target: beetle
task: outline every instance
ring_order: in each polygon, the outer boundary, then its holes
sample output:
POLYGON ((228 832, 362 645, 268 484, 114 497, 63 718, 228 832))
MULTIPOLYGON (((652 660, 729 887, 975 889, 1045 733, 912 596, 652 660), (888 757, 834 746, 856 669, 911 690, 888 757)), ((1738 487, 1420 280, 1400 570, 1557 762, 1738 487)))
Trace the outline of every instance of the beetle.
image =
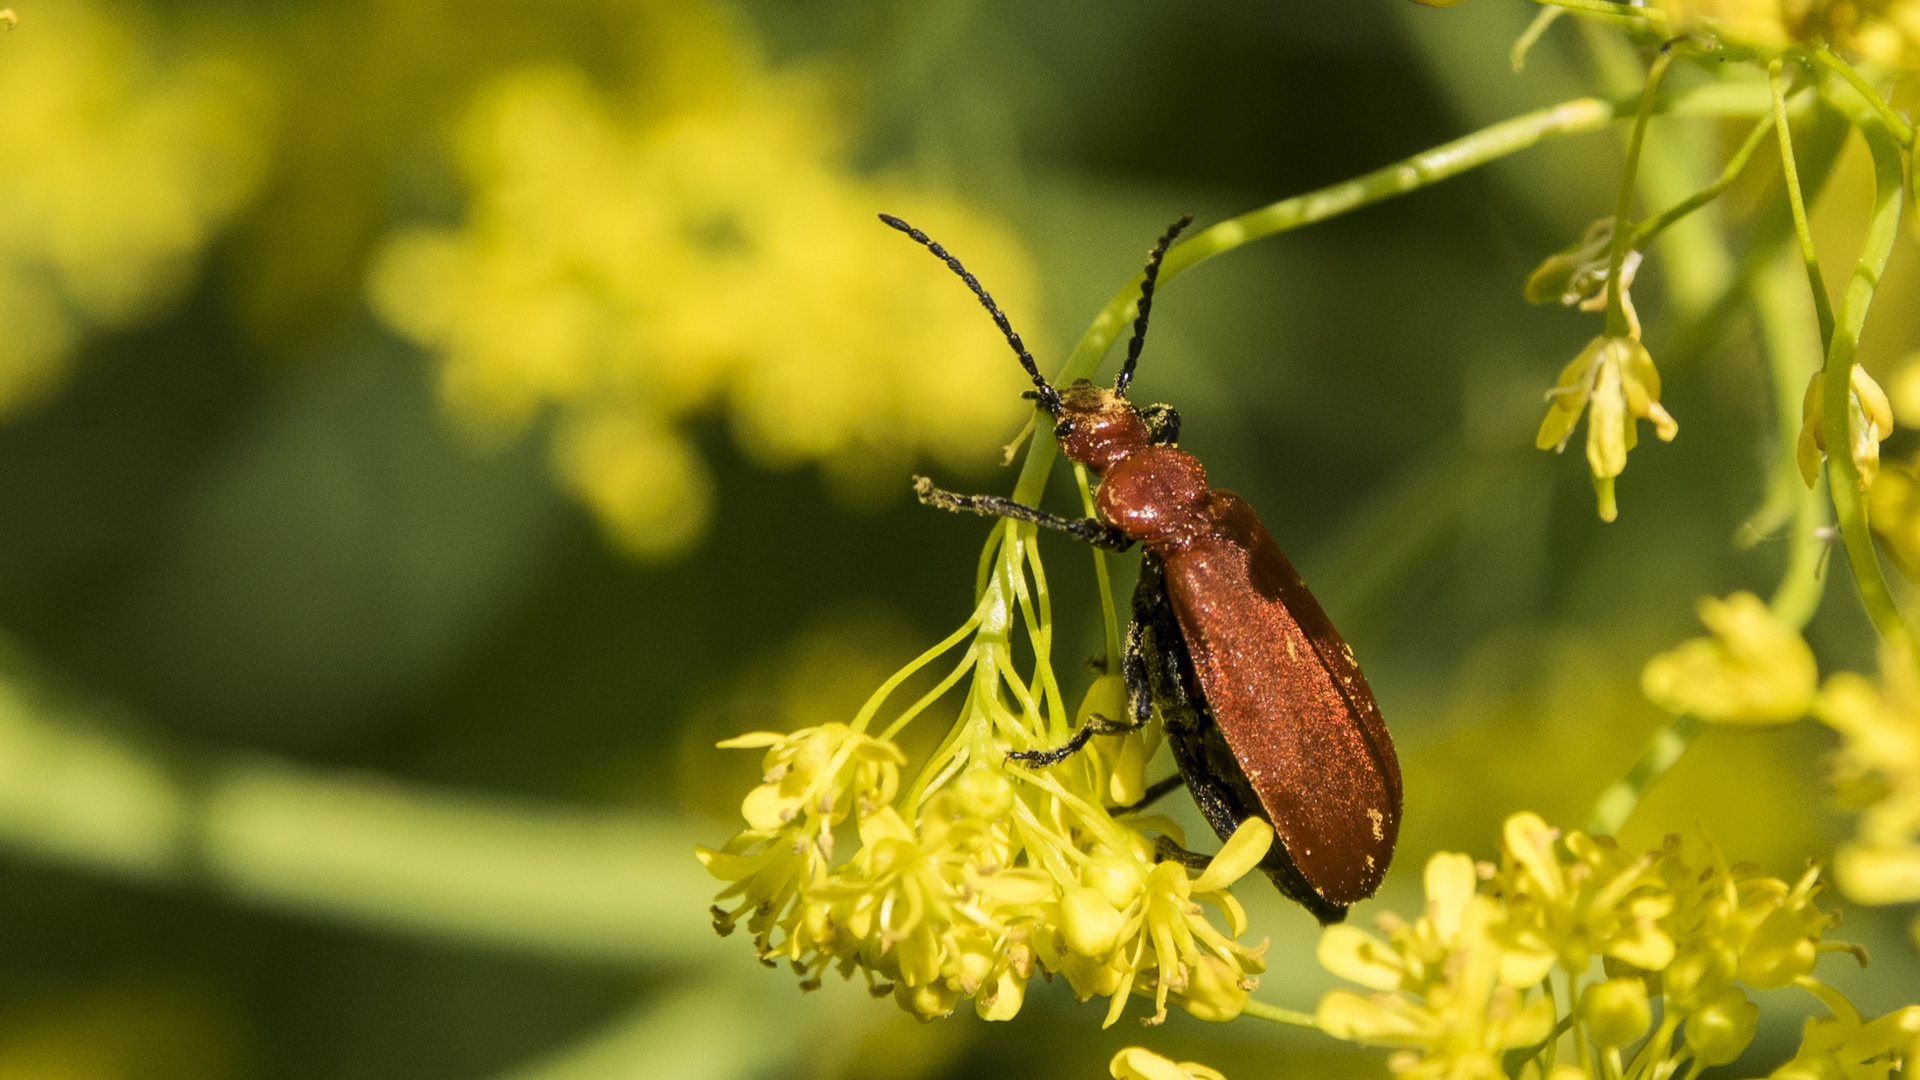
POLYGON ((1149 254, 1126 358, 1111 391, 1080 379, 1061 391, 1049 384, 1008 320, 974 276, 942 246, 898 217, 882 214, 881 220, 925 247, 964 281, 1000 329, 1036 388, 1026 394, 1051 416, 1062 453, 1099 475, 1093 518, 1064 518, 997 496, 955 494, 916 476, 917 497, 935 508, 1029 521, 1110 550, 1144 548, 1121 667, 1129 715, 1120 719, 1094 715, 1060 748, 1009 755, 1032 768, 1055 764, 1081 749, 1092 735, 1136 731, 1158 709, 1179 774, 1214 831, 1224 840, 1251 814, 1270 822, 1277 838, 1260 866, 1280 890, 1326 924, 1343 920, 1348 906, 1375 893, 1391 861, 1403 807, 1398 761, 1376 701, 1349 648, 1254 511, 1232 491, 1210 488, 1199 460, 1178 448, 1179 415, 1166 405, 1138 409, 1125 398, 1144 343, 1160 263, 1191 215, 1170 226, 1149 254))

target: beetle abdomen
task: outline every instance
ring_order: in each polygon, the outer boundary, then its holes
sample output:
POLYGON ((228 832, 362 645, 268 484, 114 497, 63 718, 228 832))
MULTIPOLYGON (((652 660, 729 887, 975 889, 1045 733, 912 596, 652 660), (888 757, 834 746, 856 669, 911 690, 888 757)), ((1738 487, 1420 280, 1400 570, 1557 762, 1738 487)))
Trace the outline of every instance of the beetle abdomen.
POLYGON ((1209 512, 1215 527, 1176 550, 1162 551, 1166 591, 1212 720, 1288 856, 1313 890, 1330 904, 1345 906, 1373 894, 1384 876, 1396 842, 1402 802, 1401 779, 1391 741, 1370 690, 1344 642, 1250 507, 1230 491, 1214 491, 1209 512))

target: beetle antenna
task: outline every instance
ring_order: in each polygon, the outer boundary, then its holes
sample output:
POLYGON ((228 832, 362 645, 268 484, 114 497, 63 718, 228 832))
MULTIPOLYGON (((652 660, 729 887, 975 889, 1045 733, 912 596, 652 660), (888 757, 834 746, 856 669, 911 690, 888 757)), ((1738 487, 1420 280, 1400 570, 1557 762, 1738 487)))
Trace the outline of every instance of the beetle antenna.
POLYGON ((939 243, 898 217, 883 213, 877 216, 885 224, 906 234, 944 262, 970 288, 1003 334, 1037 388, 1037 397, 1050 413, 1057 417, 1063 409, 1060 395, 1045 379, 1016 331, 988 293, 965 267, 939 243))
POLYGON ((1193 215, 1189 212, 1169 226, 1152 250, 1146 263, 1133 333, 1128 346, 1127 357, 1115 383, 1115 393, 1123 397, 1132 379, 1136 365, 1144 344, 1156 281, 1164 256, 1177 236, 1193 221, 1193 215))

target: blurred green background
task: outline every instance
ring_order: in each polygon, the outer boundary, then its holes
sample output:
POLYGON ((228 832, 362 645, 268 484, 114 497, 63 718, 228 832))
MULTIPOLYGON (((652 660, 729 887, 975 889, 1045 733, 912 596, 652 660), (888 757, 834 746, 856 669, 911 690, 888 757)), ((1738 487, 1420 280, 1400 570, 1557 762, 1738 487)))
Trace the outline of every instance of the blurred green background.
MULTIPOLYGON (((1569 19, 1513 74, 1506 51, 1536 9, 1514 0, 1437 11, 1394 0, 1264 4, 985 0, 584 0, 531 5, 484 0, 24 0, 0 47, 0 1078, 1094 1077, 1129 1042, 1247 1076, 1381 1074, 1381 1056, 1256 1021, 1110 1029, 1052 985, 1012 1023, 918 1023, 841 985, 807 996, 706 927, 707 880, 690 849, 730 835, 757 756, 711 749, 729 734, 844 719, 885 674, 964 619, 985 523, 922 510, 905 496, 915 470, 958 488, 1007 489, 997 450, 1024 418, 1013 361, 956 282, 870 214, 906 213, 970 259, 1051 368, 1172 217, 1191 209, 1205 223, 1370 169, 1511 114, 1610 86, 1569 19)), ((1521 301, 1525 273, 1611 207, 1620 142, 1603 133, 1554 144, 1389 204, 1225 255, 1166 289, 1135 393, 1181 408, 1186 446, 1259 509, 1364 662, 1402 754, 1408 802, 1398 862, 1373 910, 1416 910, 1421 864, 1439 848, 1491 855, 1501 819, 1522 808, 1573 827, 1664 719, 1637 691, 1644 659, 1693 633, 1696 597, 1772 587, 1785 545, 1734 546, 1734 530, 1760 503, 1775 433, 1753 320, 1702 314, 1728 269, 1649 262, 1637 293, 1680 439, 1642 445, 1621 483, 1621 521, 1600 524, 1582 463, 1531 449, 1545 389, 1598 323, 1521 301)), ((1850 829, 1824 783, 1824 728, 1707 733, 1627 828, 1630 845, 1701 823, 1731 854, 1789 876, 1850 829)), ((1865 975, 1822 964, 1868 1014, 1894 1007, 1920 978, 1903 913, 1848 908, 1840 933, 1875 954, 1865 975)), ((1275 941, 1262 999, 1308 1009, 1324 988, 1309 916, 1249 887, 1255 934, 1275 941)), ((1877 373, 1920 344, 1914 243, 1899 249, 1862 356, 1877 373)), ((1084 555, 1047 541, 1067 657, 1099 651, 1098 609, 1084 555)), ((1841 574, 1808 634, 1826 669, 1872 670, 1872 635, 1841 574)), ((1866 174, 1844 152, 1815 225, 1846 251, 1866 174)), ((1674 168, 1708 177, 1716 126, 1667 121, 1674 168)), ((1763 1071, 1792 1051, 1800 1013, 1772 1011, 1740 1074, 1763 1071)))

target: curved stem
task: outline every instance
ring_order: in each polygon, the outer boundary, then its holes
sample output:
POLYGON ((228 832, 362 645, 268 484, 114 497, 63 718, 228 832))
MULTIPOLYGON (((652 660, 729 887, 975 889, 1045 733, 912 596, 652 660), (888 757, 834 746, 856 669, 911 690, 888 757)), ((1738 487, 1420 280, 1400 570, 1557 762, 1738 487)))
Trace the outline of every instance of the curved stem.
MULTIPOLYGON (((1555 137, 1601 129, 1617 116, 1616 103, 1585 96, 1509 119, 1361 176, 1262 207, 1210 227, 1170 250, 1158 275, 1161 286, 1201 262, 1251 241, 1331 218, 1392 197, 1417 190, 1555 137)), ((1137 275, 1098 313, 1054 379, 1056 385, 1091 376, 1118 334, 1128 325, 1141 278, 1137 275)), ((1033 440, 1013 493, 1014 499, 1031 504, 1037 502, 1058 449, 1050 430, 1043 424, 1033 440)))
POLYGON ((1829 345, 1823 373, 1824 393, 1822 421, 1827 448, 1829 490, 1857 589, 1873 623, 1886 641, 1910 644, 1901 615, 1884 578, 1867 520, 1860 473, 1851 453, 1850 416, 1851 383, 1859 336, 1898 234, 1904 193, 1900 147, 1893 132, 1880 122, 1876 113, 1854 118, 1873 156, 1876 179, 1875 207, 1866 239, 1843 300, 1842 314, 1829 345))
POLYGON ((1769 63, 1769 84, 1773 101, 1773 118, 1779 141, 1788 198, 1794 225, 1811 290, 1821 338, 1823 350, 1830 349, 1833 336, 1834 320, 1830 298, 1821 273, 1809 226, 1794 153, 1782 78, 1782 61, 1775 59, 1769 63))
POLYGON ((1620 281, 1626 255, 1632 244, 1631 213, 1641 151, 1659 85, 1672 60, 1671 49, 1661 49, 1649 69, 1641 96, 1621 178, 1616 204, 1608 277, 1607 332, 1614 337, 1637 336, 1637 329, 1626 314, 1626 290, 1620 281))
POLYGON ((1851 85, 1874 110, 1901 146, 1911 148, 1915 139, 1914 128, 1885 101, 1879 93, 1854 68, 1824 46, 1810 52, 1812 60, 1821 67, 1839 76, 1851 85))
POLYGON ((1634 249, 1642 249, 1667 228, 1720 196, 1737 180, 1775 123, 1770 116, 1761 119, 1729 160, 1720 177, 1713 183, 1651 220, 1644 222, 1635 229, 1629 246, 1634 249))

